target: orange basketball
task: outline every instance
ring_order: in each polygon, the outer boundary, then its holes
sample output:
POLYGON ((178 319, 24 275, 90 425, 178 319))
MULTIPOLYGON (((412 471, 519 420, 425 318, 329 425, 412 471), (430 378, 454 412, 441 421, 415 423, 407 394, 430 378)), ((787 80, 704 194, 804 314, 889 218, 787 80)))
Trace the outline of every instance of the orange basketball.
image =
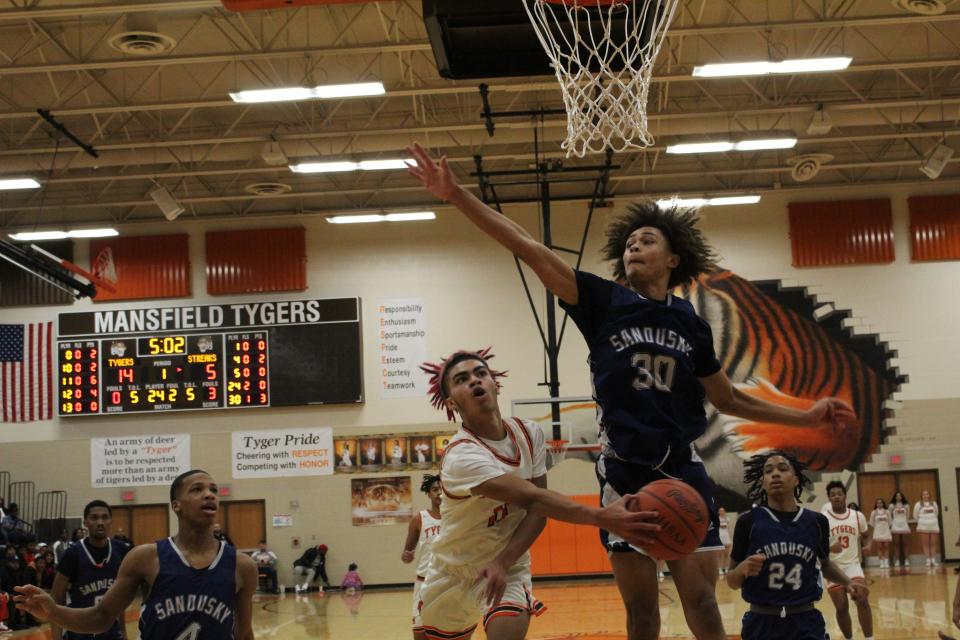
POLYGON ((703 499, 698 492, 689 485, 679 480, 666 479, 653 482, 643 487, 636 495, 636 499, 629 504, 629 508, 634 511, 658 511, 659 517, 655 522, 661 526, 661 530, 656 533, 656 541, 643 549, 652 557, 664 560, 674 560, 692 553, 704 541, 709 525, 709 512, 703 499))

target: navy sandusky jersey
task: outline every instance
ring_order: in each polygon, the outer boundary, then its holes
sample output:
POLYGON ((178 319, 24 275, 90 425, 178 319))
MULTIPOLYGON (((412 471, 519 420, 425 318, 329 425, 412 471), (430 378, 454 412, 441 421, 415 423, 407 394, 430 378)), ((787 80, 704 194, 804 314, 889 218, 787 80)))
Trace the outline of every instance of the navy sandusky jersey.
POLYGON ((685 447, 704 433, 707 423, 704 408, 705 391, 698 378, 715 374, 721 367, 715 354, 711 329, 696 313, 689 301, 669 295, 661 302, 647 299, 627 287, 585 272, 577 271, 578 304, 574 306, 561 303, 584 336, 590 353, 589 362, 601 430, 600 439, 605 454, 639 464, 658 464, 672 451, 685 447))
POLYGON ((200 570, 191 567, 171 538, 156 542, 160 568, 147 600, 142 607, 139 626, 141 640, 232 640, 234 636, 236 588, 236 548, 221 541, 219 553, 209 567, 200 570))
POLYGON ((817 552, 821 535, 816 513, 801 507, 794 519, 783 523, 765 507, 757 507, 752 510, 753 519, 747 555, 762 553, 766 558, 761 571, 757 576, 745 578, 742 587, 742 596, 747 602, 764 606, 783 607, 805 605, 819 600, 822 595, 821 565, 817 552))
MULTIPOLYGON (((129 549, 126 544, 108 539, 106 548, 90 547, 87 542, 83 541, 72 544, 65 552, 58 568, 69 581, 69 607, 74 608, 94 607, 115 581, 122 561, 129 549)), ((90 639, 114 640, 122 637, 120 622, 116 621, 107 631, 93 635, 88 635, 66 632, 65 637, 71 640, 90 639)))

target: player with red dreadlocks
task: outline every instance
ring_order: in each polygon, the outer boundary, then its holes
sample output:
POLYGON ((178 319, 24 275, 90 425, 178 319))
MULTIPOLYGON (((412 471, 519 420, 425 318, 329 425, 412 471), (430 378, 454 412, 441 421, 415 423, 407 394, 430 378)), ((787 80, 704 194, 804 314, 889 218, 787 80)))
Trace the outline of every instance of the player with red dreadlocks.
POLYGON ((502 418, 498 403, 498 380, 506 373, 491 369, 487 361, 493 357, 488 348, 477 352, 459 351, 438 363, 420 367, 429 374, 433 406, 445 409, 451 420, 458 413, 463 423, 446 449, 440 467, 442 529, 431 545, 433 556, 419 594, 422 632, 428 640, 468 639, 477 626, 477 611, 483 611, 482 619, 488 639, 524 638, 531 615, 539 615, 545 607, 532 596, 529 549, 543 528, 547 517, 577 524, 587 524, 613 531, 636 544, 646 544, 659 526, 651 523, 658 515, 654 512, 631 512, 624 507, 630 495, 604 508, 589 507, 546 488, 545 446, 543 432, 534 422, 502 418))

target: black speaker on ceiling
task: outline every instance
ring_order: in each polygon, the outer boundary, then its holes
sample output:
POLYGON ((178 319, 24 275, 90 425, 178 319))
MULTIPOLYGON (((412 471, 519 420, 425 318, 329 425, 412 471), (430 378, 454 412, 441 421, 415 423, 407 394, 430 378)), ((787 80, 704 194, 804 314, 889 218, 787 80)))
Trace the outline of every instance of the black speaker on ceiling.
POLYGON ((452 79, 553 75, 553 69, 524 8, 522 0, 423 0, 423 17, 441 77, 452 79))

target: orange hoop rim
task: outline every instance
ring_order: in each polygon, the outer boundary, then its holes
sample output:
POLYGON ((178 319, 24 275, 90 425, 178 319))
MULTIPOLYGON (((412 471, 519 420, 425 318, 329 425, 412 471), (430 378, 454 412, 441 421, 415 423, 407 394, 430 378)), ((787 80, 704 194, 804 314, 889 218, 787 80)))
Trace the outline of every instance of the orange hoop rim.
POLYGON ((564 451, 569 443, 569 441, 564 439, 551 439, 546 441, 548 448, 552 451, 556 452, 560 452, 564 451))

